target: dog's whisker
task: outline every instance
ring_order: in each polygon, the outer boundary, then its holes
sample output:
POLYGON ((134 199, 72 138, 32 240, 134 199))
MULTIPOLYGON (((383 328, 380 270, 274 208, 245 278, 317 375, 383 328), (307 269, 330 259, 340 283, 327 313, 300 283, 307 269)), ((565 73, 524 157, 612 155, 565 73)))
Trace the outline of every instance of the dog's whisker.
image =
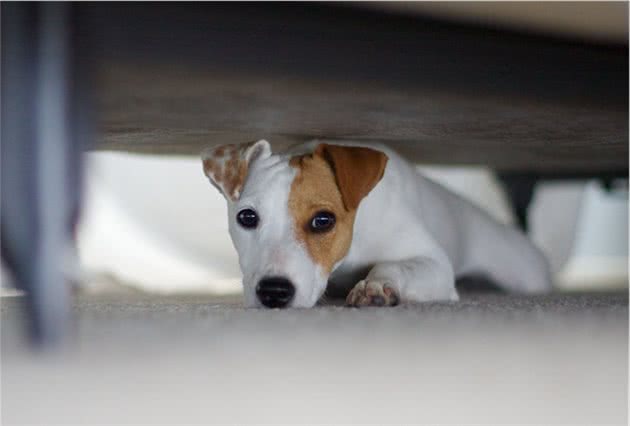
POLYGON ((326 291, 319 299, 317 303, 317 304, 321 306, 321 305, 325 305, 329 304, 328 295, 327 297, 326 291))

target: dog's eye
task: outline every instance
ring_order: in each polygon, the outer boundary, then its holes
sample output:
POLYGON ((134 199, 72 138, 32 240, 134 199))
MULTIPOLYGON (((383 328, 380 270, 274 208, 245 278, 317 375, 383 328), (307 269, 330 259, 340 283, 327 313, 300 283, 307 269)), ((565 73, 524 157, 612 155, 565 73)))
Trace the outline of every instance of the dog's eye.
POLYGON ((237 215, 237 221, 242 227, 251 229, 256 227, 259 221, 259 217, 255 211, 251 209, 244 209, 239 211, 237 215))
POLYGON ((311 231, 317 233, 324 232, 328 231, 334 227, 335 223, 335 216, 333 213, 326 211, 320 211, 314 215, 311 221, 309 226, 311 231))

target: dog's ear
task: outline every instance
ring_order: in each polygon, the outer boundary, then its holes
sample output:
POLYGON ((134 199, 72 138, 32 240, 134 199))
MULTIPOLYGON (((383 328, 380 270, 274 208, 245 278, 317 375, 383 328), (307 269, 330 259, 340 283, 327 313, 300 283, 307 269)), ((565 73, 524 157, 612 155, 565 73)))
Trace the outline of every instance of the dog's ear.
POLYGON ((238 200, 240 196, 251 165, 256 159, 268 157, 272 154, 269 143, 265 140, 261 140, 256 142, 241 144, 225 145, 207 149, 203 151, 202 155, 203 170, 206 176, 210 179, 211 183, 219 189, 227 199, 234 201, 238 200))
POLYGON ((328 162, 334 173, 336 181, 341 193, 345 207, 349 211, 357 208, 360 202, 376 185, 381 179, 384 173, 388 158, 383 152, 364 147, 344 146, 321 144, 316 147, 314 154, 321 157, 328 162))

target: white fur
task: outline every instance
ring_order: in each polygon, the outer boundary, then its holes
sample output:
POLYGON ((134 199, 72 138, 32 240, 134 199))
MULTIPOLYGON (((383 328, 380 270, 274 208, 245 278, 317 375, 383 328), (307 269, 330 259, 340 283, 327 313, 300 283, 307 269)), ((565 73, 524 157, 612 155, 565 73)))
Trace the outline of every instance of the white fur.
MULTIPOLYGON (((526 293, 544 292, 552 288, 548 263, 541 252, 519 231, 497 222, 486 213, 438 184, 417 173, 414 167, 386 146, 364 145, 384 152, 389 158, 383 178, 359 205, 354 226, 352 244, 346 256, 336 264, 330 277, 326 276, 296 239, 288 206, 289 191, 296 171, 287 164, 293 155, 312 151, 319 142, 315 141, 295 148, 286 153, 273 155, 268 151, 251 163, 248 176, 240 198, 233 202, 228 199, 229 230, 238 254, 244 278, 245 303, 249 306, 260 306, 255 295, 255 287, 260 278, 270 275, 284 275, 295 284, 297 291, 291 307, 312 307, 324 292, 328 281, 343 286, 353 285, 362 279, 390 285, 404 303, 437 300, 457 300, 454 277, 471 273, 485 273, 507 290, 526 293), (260 214, 260 226, 254 230, 243 229, 236 222, 237 211, 248 206, 260 214)), ((344 143, 340 145, 362 145, 344 143)))
POLYGON ((246 306, 262 306, 255 295, 256 284, 264 277, 273 276, 283 276, 292 281, 296 288, 296 293, 291 305, 295 307, 310 307, 315 304, 325 289, 326 277, 318 266, 311 261, 304 247, 299 244, 294 236, 293 225, 288 208, 289 187, 297 171, 288 165, 288 159, 266 152, 250 164, 247 180, 240 197, 235 201, 228 200, 229 232, 239 256, 239 263, 243 274, 244 296, 246 306), (260 221, 256 229, 245 229, 237 224, 236 217, 239 211, 246 208, 254 209, 258 213, 260 221))

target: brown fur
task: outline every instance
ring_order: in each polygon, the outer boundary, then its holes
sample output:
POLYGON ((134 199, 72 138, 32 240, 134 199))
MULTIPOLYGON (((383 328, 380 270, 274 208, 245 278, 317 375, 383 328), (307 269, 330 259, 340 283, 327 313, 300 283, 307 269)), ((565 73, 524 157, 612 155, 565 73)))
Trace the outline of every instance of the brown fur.
POLYGON ((384 172, 387 156, 380 152, 366 148, 334 146, 322 144, 317 147, 312 155, 307 155, 291 158, 290 165, 298 170, 290 189, 289 200, 289 209, 294 221, 296 238, 304 244, 311 258, 329 274, 334 264, 345 256, 349 250, 352 239, 354 221, 359 203, 380 180, 384 172), (324 233, 314 233, 310 231, 309 226, 313 216, 321 210, 331 211, 336 217, 336 223, 333 229, 324 233))
POLYGON ((323 157, 331 166, 335 174, 336 181, 344 200, 344 204, 348 210, 356 209, 361 201, 380 180, 384 173, 388 158, 383 152, 363 147, 355 147, 321 144, 316 147, 314 155, 323 157))
POLYGON ((233 200, 237 199, 246 180, 248 169, 248 163, 245 158, 245 154, 250 147, 257 142, 237 145, 226 145, 215 148, 211 153, 211 155, 203 159, 203 166, 204 172, 224 193, 228 197, 233 200))

